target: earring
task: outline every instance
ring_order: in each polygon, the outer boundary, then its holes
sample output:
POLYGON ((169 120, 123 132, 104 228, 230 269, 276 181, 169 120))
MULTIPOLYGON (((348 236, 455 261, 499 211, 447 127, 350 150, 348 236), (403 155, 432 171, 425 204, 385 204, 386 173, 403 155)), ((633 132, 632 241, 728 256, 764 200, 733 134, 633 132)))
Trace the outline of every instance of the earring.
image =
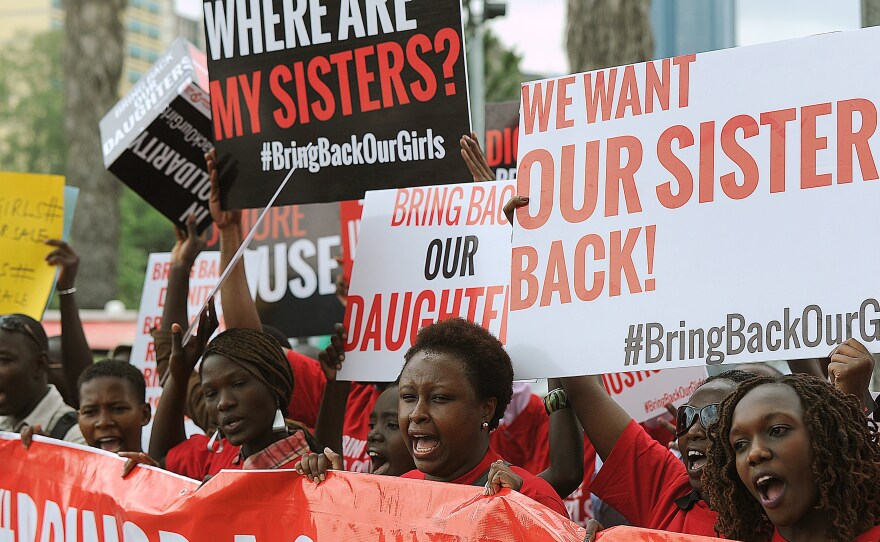
POLYGON ((287 425, 279 406, 276 411, 272 427, 273 432, 285 432, 288 430, 287 425))
POLYGON ((216 453, 220 453, 224 447, 223 442, 218 429, 215 432, 207 444, 207 448, 209 452, 216 453), (216 449, 215 449, 215 443, 217 444, 216 449))
POLYGON ((482 430, 488 431, 489 424, 487 423, 489 422, 483 422, 482 425, 482 430))

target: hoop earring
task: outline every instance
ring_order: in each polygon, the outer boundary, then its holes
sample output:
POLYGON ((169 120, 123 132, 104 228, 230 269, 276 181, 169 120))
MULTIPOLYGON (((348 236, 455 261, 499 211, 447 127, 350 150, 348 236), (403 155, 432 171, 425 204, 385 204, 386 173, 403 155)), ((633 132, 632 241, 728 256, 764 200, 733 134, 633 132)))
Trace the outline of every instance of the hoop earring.
POLYGON ((223 450, 224 446, 223 442, 218 428, 208 442, 207 445, 207 451, 214 453, 219 453, 223 450), (217 444, 216 449, 215 448, 215 443, 217 444))

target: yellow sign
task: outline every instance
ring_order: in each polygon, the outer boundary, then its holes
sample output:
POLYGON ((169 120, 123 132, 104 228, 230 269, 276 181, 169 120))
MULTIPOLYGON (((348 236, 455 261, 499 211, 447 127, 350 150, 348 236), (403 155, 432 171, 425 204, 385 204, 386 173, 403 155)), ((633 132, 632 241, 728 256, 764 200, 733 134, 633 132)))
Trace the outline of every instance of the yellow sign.
POLYGON ((45 258, 54 249, 44 241, 61 238, 64 218, 64 177, 58 176, 0 172, 0 314, 13 313, 23 313, 40 321, 54 281, 56 268, 47 264, 45 258))

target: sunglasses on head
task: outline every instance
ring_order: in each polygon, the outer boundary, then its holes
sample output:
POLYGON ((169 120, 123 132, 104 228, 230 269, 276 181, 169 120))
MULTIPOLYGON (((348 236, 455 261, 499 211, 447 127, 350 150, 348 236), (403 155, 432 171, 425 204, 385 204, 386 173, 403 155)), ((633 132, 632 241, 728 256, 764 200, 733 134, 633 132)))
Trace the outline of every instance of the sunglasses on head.
POLYGON ((41 345, 34 332, 23 319, 13 314, 8 314, 0 316, 0 330, 19 332, 24 334, 31 338, 40 351, 44 351, 44 347, 41 345))
POLYGON ((701 408, 697 408, 689 405, 682 405, 677 409, 676 438, 686 433, 693 426, 698 418, 703 429, 708 429, 711 425, 718 421, 720 404, 718 403, 712 403, 701 408))

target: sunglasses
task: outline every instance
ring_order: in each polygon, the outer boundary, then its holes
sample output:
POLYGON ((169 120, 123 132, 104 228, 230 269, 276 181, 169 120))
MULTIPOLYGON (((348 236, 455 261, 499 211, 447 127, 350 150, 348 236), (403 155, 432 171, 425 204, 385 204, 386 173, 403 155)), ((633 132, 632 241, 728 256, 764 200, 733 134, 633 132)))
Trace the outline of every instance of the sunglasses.
POLYGON ((698 418, 703 429, 708 429, 711 425, 718 421, 720 404, 714 403, 705 406, 699 409, 689 405, 682 405, 677 410, 676 438, 686 433, 693 426, 698 418))
POLYGON ((45 351, 45 349, 40 343, 34 332, 23 319, 13 314, 9 314, 0 316, 0 330, 11 331, 23 333, 29 337, 30 337, 37 347, 39 351, 45 351))

